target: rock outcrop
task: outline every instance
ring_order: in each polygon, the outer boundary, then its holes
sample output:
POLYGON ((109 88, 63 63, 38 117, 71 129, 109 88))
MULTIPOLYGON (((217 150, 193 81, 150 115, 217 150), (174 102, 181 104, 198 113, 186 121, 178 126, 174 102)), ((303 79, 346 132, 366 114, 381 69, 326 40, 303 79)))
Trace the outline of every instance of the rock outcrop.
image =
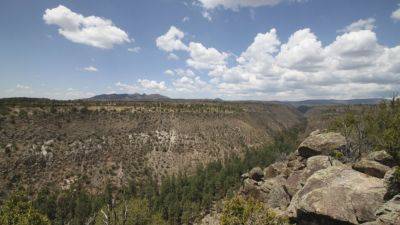
POLYGON ((348 150, 345 138, 340 133, 322 133, 318 131, 312 133, 306 140, 301 143, 297 151, 288 156, 286 160, 274 163, 264 169, 262 177, 260 174, 261 168, 255 168, 244 176, 243 186, 239 193, 245 196, 256 198, 280 214, 286 215, 298 225, 355 225, 359 224, 370 225, 390 225, 399 224, 400 198, 400 187, 395 178, 395 168, 391 156, 384 151, 374 152, 354 163, 345 164, 330 156, 336 151, 348 150))
POLYGON ((301 143, 298 149, 299 155, 306 158, 317 155, 331 155, 335 151, 343 151, 346 146, 346 138, 339 133, 330 132, 326 133, 313 132, 312 134, 301 143))
POLYGON ((396 225, 400 224, 400 195, 396 195, 394 198, 387 202, 381 207, 377 210, 376 215, 378 218, 377 220, 378 224, 391 225, 396 225))
POLYGON ((390 167, 383 165, 375 161, 364 159, 363 159, 353 165, 353 169, 354 169, 358 171, 369 175, 372 176, 380 178, 383 178, 386 172, 390 171, 390 167))
POLYGON ((313 221, 313 215, 319 215, 314 219, 320 224, 332 224, 341 222, 345 222, 353 224, 358 224, 364 222, 375 221, 375 212, 383 203, 386 190, 384 183, 381 179, 368 176, 345 166, 334 166, 314 173, 307 181, 303 188, 294 196, 289 209, 292 217, 296 217, 300 224, 306 224, 313 221))
POLYGON ((386 166, 391 167, 395 166, 396 164, 396 162, 392 156, 385 151, 383 150, 381 151, 375 151, 371 153, 367 156, 367 159, 375 161, 380 163, 386 166))

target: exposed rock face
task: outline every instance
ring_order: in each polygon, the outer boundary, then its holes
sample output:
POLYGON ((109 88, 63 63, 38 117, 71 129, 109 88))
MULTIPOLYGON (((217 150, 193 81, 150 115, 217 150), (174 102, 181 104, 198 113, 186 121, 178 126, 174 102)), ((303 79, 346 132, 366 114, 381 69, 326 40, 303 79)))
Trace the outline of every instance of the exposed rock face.
POLYGON ((267 178, 273 178, 279 175, 282 175, 286 177, 289 175, 290 171, 288 168, 286 163, 284 162, 278 162, 274 163, 264 169, 264 177, 267 178))
POLYGON ((394 198, 387 202, 381 207, 380 207, 376 213, 376 216, 378 216, 377 220, 378 224, 391 225, 399 225, 400 223, 400 195, 396 195, 394 198))
POLYGON ((375 212, 383 203, 386 190, 384 183, 382 180, 363 174, 345 166, 333 166, 315 173, 308 179, 305 185, 293 198, 289 207, 289 211, 294 218, 295 216, 299 224, 358 224, 365 222, 373 221, 376 219, 375 212))
POLYGON ((396 174, 395 174, 397 167, 394 167, 385 174, 384 179, 385 184, 387 188, 387 192, 385 198, 385 199, 389 199, 393 197, 395 195, 399 193, 400 193, 400 182, 395 178, 396 174))
POLYGON ((366 157, 370 160, 371 160, 375 161, 387 166, 392 167, 396 165, 396 163, 393 157, 385 151, 383 150, 381 151, 375 151, 371 153, 366 157))
POLYGON ((284 184, 285 180, 284 178, 279 176, 280 177, 271 178, 263 182, 258 182, 251 179, 247 179, 244 181, 244 185, 241 191, 241 193, 249 197, 252 197, 262 202, 266 203, 269 207, 284 210, 286 209, 290 202, 290 197, 286 192, 284 188, 284 184))
MULTIPOLYGON (((400 184, 396 178, 396 167, 390 168, 392 158, 384 151, 372 153, 365 158, 353 164, 344 164, 328 155, 335 150, 340 150, 347 146, 344 137, 337 133, 322 133, 316 130, 300 146, 295 153, 290 154, 285 161, 274 163, 264 169, 264 175, 263 179, 253 175, 248 175, 241 193, 247 196, 251 196, 265 203, 273 210, 288 216, 298 225, 356 225, 360 224, 367 225, 400 225, 400 184)), ((248 174, 258 174, 260 168, 255 168, 248 174)))
POLYGON ((294 171, 288 178, 285 183, 285 186, 286 190, 291 197, 293 197, 297 191, 301 189, 304 184, 305 180, 303 178, 303 171, 294 171))
POLYGON ((304 186, 304 184, 309 177, 317 171, 333 166, 341 165, 343 164, 339 161, 334 159, 328 156, 314 156, 307 159, 306 166, 304 170, 293 171, 286 181, 285 185, 286 189, 290 196, 294 196, 294 194, 304 186))
POLYGON ((341 150, 345 149, 346 145, 346 138, 339 133, 330 132, 326 133, 313 133, 301 143, 298 149, 299 155, 306 158, 317 155, 330 155, 333 151, 337 150, 341 150))
POLYGON ((375 161, 363 159, 353 165, 353 169, 357 170, 358 171, 369 175, 372 176, 380 178, 383 178, 386 172, 390 170, 390 167, 383 165, 375 161))

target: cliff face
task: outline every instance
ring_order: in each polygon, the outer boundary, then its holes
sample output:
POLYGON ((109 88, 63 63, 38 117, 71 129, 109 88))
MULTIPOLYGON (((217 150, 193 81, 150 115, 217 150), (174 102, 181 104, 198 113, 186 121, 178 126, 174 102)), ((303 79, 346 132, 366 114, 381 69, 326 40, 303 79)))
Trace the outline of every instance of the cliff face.
POLYGON ((233 155, 241 154, 246 148, 255 148, 271 141, 274 134, 285 129, 298 125, 303 122, 302 115, 292 107, 278 104, 258 103, 178 102, 132 102, 128 103, 80 102, 70 102, 51 105, 47 103, 37 105, 33 104, 15 104, 9 107, 7 113, 0 118, 0 189, 4 192, 11 190, 19 183, 32 190, 36 190, 50 183, 65 189, 79 179, 85 179, 86 188, 94 193, 102 190, 107 181, 119 185, 128 180, 139 180, 146 176, 154 175, 160 179, 162 175, 176 173, 180 171, 189 172, 198 165, 233 155))
POLYGON ((395 179, 395 159, 384 151, 373 152, 354 162, 346 161, 346 155, 347 144, 345 139, 340 133, 321 133, 317 131, 311 133, 300 145, 295 152, 282 161, 274 163, 263 170, 259 168, 255 168, 242 176, 244 178, 243 185, 239 193, 244 196, 254 198, 262 202, 279 215, 283 215, 300 225, 307 225, 311 224, 320 225, 355 225, 359 224, 390 225, 400 224, 400 202, 399 181, 395 179), (341 157, 331 157, 337 152, 342 152, 341 157))

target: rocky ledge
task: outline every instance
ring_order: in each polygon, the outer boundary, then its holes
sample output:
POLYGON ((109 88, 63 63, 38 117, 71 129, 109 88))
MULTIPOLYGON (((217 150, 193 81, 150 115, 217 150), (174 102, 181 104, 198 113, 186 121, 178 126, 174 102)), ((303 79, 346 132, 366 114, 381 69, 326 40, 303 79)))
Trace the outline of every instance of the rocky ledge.
POLYGON ((332 132, 326 133, 315 131, 301 143, 297 150, 283 161, 275 163, 264 169, 257 167, 242 176, 244 182, 239 194, 249 197, 256 198, 281 215, 286 215, 295 223, 299 225, 353 225, 357 224, 372 225, 400 225, 400 185, 395 177, 395 163, 392 157, 384 151, 374 152, 352 163, 347 160, 339 160, 333 157, 339 152, 347 151, 347 144, 345 139, 341 134, 332 132))

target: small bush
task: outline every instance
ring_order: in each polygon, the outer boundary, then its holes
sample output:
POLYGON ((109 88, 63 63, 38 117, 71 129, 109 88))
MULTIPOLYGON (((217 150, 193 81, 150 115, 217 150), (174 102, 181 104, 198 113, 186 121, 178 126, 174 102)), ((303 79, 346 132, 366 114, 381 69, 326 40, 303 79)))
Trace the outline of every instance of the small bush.
POLYGON ((277 215, 277 214, 260 203, 253 200, 247 200, 240 196, 236 196, 229 200, 225 203, 220 222, 221 225, 289 225, 288 219, 277 215))
POLYGON ((28 199, 24 193, 20 192, 14 194, 7 200, 5 202, 0 209, 0 223, 5 225, 9 224, 16 225, 49 225, 51 224, 48 218, 44 215, 34 208, 32 202, 28 199))

